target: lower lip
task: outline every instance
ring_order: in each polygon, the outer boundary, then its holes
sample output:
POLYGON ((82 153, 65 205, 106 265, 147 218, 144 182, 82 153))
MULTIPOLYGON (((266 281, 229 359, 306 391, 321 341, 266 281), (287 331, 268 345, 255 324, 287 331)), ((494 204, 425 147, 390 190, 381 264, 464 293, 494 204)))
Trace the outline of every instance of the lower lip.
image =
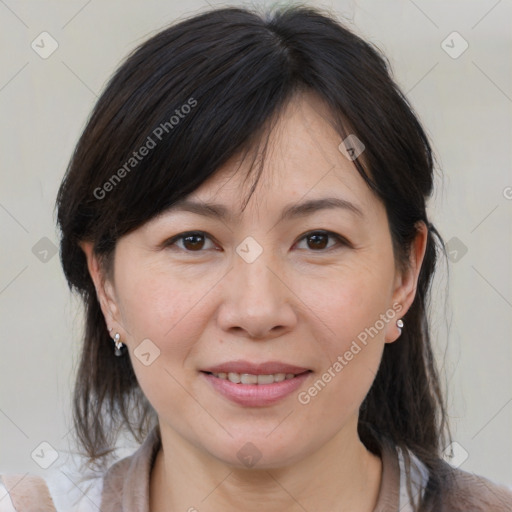
POLYGON ((255 385, 234 383, 226 379, 220 379, 211 374, 201 372, 202 376, 212 385, 214 389, 232 401, 240 405, 247 406, 264 406, 272 404, 282 399, 297 390, 310 375, 312 372, 306 372, 290 379, 270 384, 255 385))

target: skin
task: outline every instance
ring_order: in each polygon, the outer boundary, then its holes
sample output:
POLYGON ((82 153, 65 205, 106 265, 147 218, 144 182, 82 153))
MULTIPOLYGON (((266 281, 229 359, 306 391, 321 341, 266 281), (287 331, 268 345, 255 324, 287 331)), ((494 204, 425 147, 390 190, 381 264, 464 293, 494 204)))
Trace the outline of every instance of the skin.
POLYGON ((244 212, 240 208, 253 178, 244 184, 240 160, 231 160, 189 197, 224 204, 234 215, 226 222, 188 212, 167 212, 117 241, 112 281, 103 276, 90 243, 82 243, 108 328, 120 333, 122 342, 126 344, 141 388, 159 415, 163 449, 158 453, 150 480, 150 511, 220 511, 373 511, 378 497, 382 470, 381 459, 365 449, 356 432, 359 408, 377 372, 385 343, 393 343, 401 334, 395 323, 411 307, 425 250, 427 227, 419 222, 407 271, 401 272, 396 265, 385 207, 362 180, 352 162, 339 152, 340 137, 329 123, 327 109, 319 99, 309 93, 296 97, 284 111, 271 137, 262 177, 244 212), (307 390, 350 346, 358 335, 396 305, 402 309, 306 406, 298 402, 296 391, 273 405, 247 408, 230 402, 210 387, 198 370, 237 358, 257 362, 277 360, 314 370, 299 391, 307 390), (361 218, 345 209, 328 209, 276 223, 283 207, 305 200, 335 195, 350 201, 364 212, 361 218), (248 263, 234 251, 248 235, 255 239, 264 250, 254 262, 248 263), (147 367, 132 352, 147 337, 160 349, 160 355, 147 367), (236 453, 250 440, 262 456, 253 468, 244 467, 236 453), (181 239, 172 246, 159 246, 174 235, 192 230, 205 231, 205 237, 194 244, 181 239), (311 239, 311 230, 328 230, 347 238, 348 246, 333 238, 322 239, 325 246, 311 239))

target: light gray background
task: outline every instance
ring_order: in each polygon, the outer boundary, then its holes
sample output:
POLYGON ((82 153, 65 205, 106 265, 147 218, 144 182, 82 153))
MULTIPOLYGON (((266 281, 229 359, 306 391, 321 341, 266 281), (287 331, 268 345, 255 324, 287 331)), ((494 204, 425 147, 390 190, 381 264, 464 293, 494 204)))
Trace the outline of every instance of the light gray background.
MULTIPOLYGON (((440 165, 436 194, 429 206, 430 217, 445 239, 451 254, 448 278, 442 262, 434 287, 433 333, 436 351, 450 391, 449 408, 454 439, 457 443, 453 464, 512 486, 512 378, 511 374, 512 290, 512 228, 511 121, 512 89, 511 66, 512 5, 510 1, 408 1, 340 1, 310 3, 332 9, 359 33, 378 45, 389 57, 396 79, 414 106, 431 137, 440 165), (470 46, 456 59, 444 51, 458 52, 462 47, 461 39, 447 38, 455 30, 470 46)), ((0 213, 1 236, 0 323, 0 471, 46 474, 30 456, 43 440, 57 449, 62 460, 70 446, 70 397, 82 324, 79 302, 69 294, 57 254, 43 252, 59 244, 52 211, 56 193, 75 143, 95 102, 111 73, 130 50, 177 18, 221 5, 213 2, 127 1, 116 0, 30 1, 0 0, 0 164, 1 168, 0 213), (30 46, 46 30, 58 43, 58 49, 44 60, 30 46)), ((127 454, 134 445, 124 444, 127 454)))

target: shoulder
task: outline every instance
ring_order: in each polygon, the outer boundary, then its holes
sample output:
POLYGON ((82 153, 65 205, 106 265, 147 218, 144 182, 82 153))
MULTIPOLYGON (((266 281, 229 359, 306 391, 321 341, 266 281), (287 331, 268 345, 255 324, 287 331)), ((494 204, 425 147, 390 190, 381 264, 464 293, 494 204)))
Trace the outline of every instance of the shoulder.
POLYGON ((50 512, 95 512, 99 509, 102 486, 102 478, 92 478, 88 480, 76 478, 63 472, 54 472, 48 474, 45 478, 31 473, 5 474, 0 474, 0 512, 24 512, 30 510, 44 510, 50 512))
MULTIPOLYGON (((438 512, 512 512, 512 488, 492 481, 484 477, 454 467, 443 461, 442 482, 438 512)), ((408 451, 409 459, 411 463, 411 471, 409 479, 413 496, 438 493, 429 486, 430 476, 427 468, 412 452, 408 451)), ((400 486, 400 510, 404 512, 413 510, 407 489, 403 453, 399 448, 400 486)))
POLYGON ((0 473, 0 512, 24 512, 30 510, 45 510, 45 512, 109 512, 121 510, 127 503, 138 504, 143 508, 149 501, 149 477, 153 461, 160 446, 160 437, 158 424, 149 434, 143 444, 133 453, 117 460, 106 469, 81 472, 82 465, 74 463, 63 464, 45 473, 45 478, 27 473, 16 474, 0 473))
POLYGON ((445 497, 443 501, 447 512, 465 512, 469 510, 476 512, 485 512, 489 511, 498 512, 512 512, 512 489, 494 482, 486 478, 458 469, 450 468, 446 472, 446 490, 445 497))

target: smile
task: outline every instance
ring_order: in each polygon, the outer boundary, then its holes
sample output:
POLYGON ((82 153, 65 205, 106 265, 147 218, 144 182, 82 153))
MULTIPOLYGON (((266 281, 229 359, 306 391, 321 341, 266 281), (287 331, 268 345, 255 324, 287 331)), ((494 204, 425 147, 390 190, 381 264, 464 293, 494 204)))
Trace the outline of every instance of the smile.
POLYGON ((288 396, 299 388, 312 373, 310 369, 298 374, 289 373, 263 374, 259 375, 253 374, 229 372, 221 372, 215 373, 202 371, 200 373, 215 392, 235 403, 239 405, 253 407, 271 405, 288 396))
POLYGON ((245 373, 227 372, 212 373, 212 375, 220 379, 229 380, 229 381, 237 384, 252 385, 256 384, 261 385, 271 384, 275 382, 280 382, 294 378, 297 375, 293 373, 280 373, 265 375, 260 375, 245 373))

